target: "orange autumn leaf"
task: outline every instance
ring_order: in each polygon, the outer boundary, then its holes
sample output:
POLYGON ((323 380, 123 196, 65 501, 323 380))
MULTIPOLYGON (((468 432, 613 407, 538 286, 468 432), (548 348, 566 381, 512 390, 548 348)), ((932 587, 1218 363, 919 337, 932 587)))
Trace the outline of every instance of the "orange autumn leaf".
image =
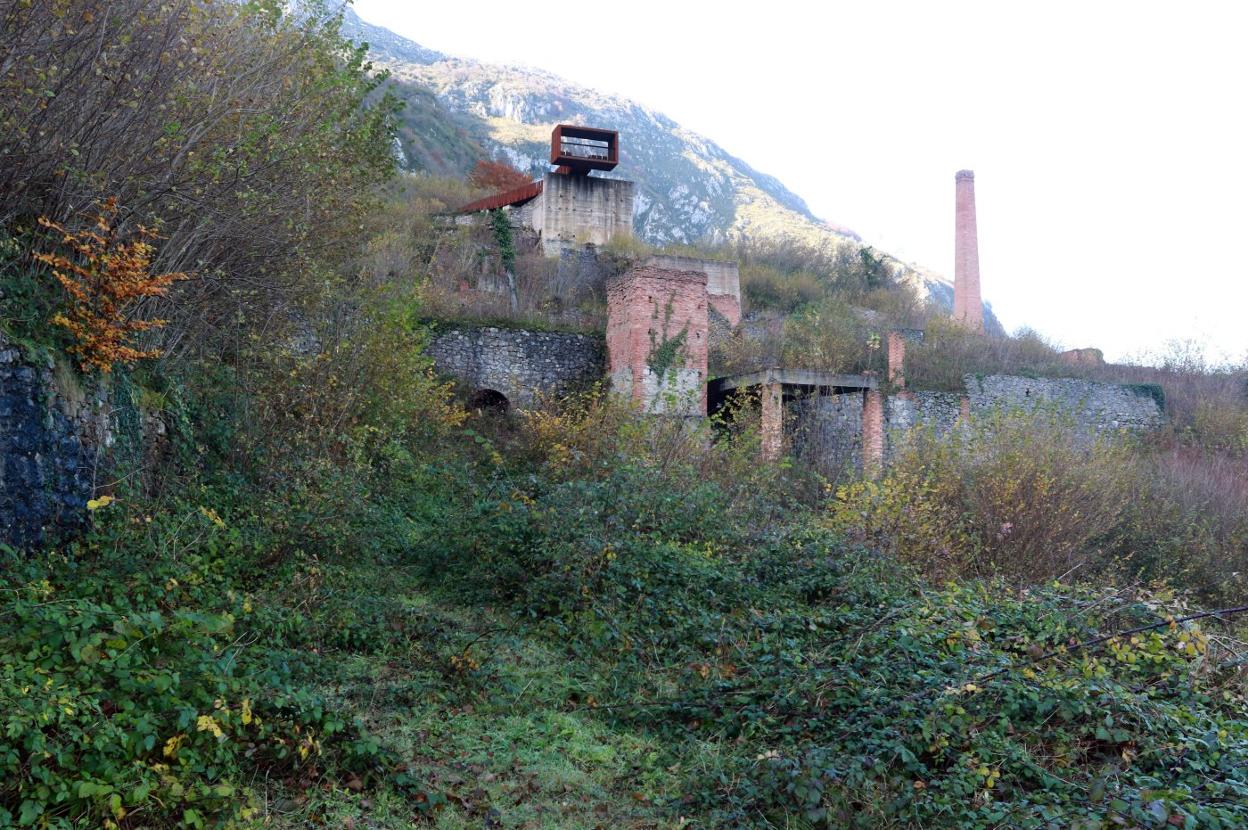
POLYGON ((107 373, 116 363, 132 363, 141 359, 160 356, 158 350, 140 350, 133 345, 135 334, 165 325, 165 320, 132 317, 135 304, 146 298, 165 295, 173 282, 188 279, 185 273, 151 274, 151 265, 157 233, 141 225, 134 236, 122 239, 117 230, 118 205, 114 197, 99 205, 92 228, 74 231, 45 217, 38 219, 41 226, 60 234, 59 252, 34 252, 33 259, 48 266, 68 297, 67 309, 53 316, 51 322, 69 332, 75 342, 68 350, 78 358, 81 370, 97 369, 107 373))

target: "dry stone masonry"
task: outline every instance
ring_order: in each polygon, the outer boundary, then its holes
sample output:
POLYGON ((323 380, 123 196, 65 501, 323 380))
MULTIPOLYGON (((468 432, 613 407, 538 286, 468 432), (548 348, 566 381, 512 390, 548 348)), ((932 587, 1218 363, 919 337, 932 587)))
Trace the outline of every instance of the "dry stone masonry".
POLYGON ((1164 424, 1163 404, 1156 387, 1107 383, 1074 378, 1031 378, 995 375, 982 377, 968 375, 964 380, 972 413, 983 412, 1002 406, 1016 407, 1029 410, 1047 407, 1065 414, 1073 419, 1076 429, 1087 434, 1094 434, 1152 429, 1164 424))
POLYGON ((429 350, 438 372, 455 378, 472 392, 492 391, 504 397, 508 405, 523 407, 531 406, 541 394, 556 394, 601 379, 603 367, 602 340, 583 334, 534 331, 488 327, 474 328, 464 327, 445 330, 432 339, 429 350))
POLYGON ((84 394, 71 396, 57 389, 52 364, 28 360, 19 349, 0 338, 0 542, 21 548, 37 545, 55 530, 73 531, 84 522, 86 502, 92 495, 96 447, 107 430, 103 399, 84 394))

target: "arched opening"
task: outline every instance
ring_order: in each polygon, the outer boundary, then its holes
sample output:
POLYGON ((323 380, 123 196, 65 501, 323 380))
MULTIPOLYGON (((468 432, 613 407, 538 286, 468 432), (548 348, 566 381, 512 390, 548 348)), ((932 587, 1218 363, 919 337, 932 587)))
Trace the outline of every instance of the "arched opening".
POLYGON ((475 391, 468 399, 469 408, 476 410, 484 414, 505 414, 509 408, 509 400, 504 394, 492 389, 485 388, 475 391))

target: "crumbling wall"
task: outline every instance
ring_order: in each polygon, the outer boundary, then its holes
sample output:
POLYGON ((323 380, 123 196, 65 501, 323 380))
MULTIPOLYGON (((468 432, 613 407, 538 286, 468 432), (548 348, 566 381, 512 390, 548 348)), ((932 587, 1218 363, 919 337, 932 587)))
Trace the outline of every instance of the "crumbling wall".
POLYGON ((964 406, 971 415, 981 415, 999 409, 1021 409, 1027 411, 1045 407, 1070 418, 1075 429, 1085 435, 1154 429, 1164 424, 1165 418, 1161 402, 1150 387, 1100 382, 1071 378, 1036 378, 996 375, 980 377, 968 374, 964 379, 967 392, 911 392, 889 398, 886 405, 886 421, 890 433, 903 432, 917 426, 930 427, 942 434, 952 429, 960 417, 964 406))
POLYGON ((555 281, 550 293, 564 304, 571 304, 590 297, 605 297, 605 280, 619 269, 609 259, 602 256, 594 244, 564 246, 559 252, 555 281))
POLYGON ((734 260, 717 260, 682 256, 662 255, 654 255, 647 260, 646 264, 670 270, 680 270, 701 271, 707 275, 707 292, 710 307, 726 320, 730 327, 736 327, 741 322, 741 296, 739 270, 739 264, 734 260))
POLYGON ((142 391, 122 368, 105 377, 84 378, 68 366, 49 357, 32 357, 0 335, 0 542, 23 550, 81 530, 87 524, 87 502, 94 494, 112 494, 116 485, 124 481, 126 489, 152 493, 159 487, 161 476, 171 461, 172 440, 164 412, 145 410, 142 391))
POLYGON ((923 391, 913 391, 900 395, 892 395, 887 398, 885 406, 885 418, 887 429, 890 433, 899 433, 918 427, 931 428, 938 434, 945 434, 954 427, 961 416, 961 403, 964 396, 960 393, 923 391))
POLYGON ((846 473, 862 470, 863 423, 864 395, 856 391, 840 394, 807 396, 796 399, 788 407, 792 417, 792 433, 791 444, 795 458, 815 468, 832 480, 846 473))
POLYGON ((705 416, 709 325, 705 273, 700 271, 671 270, 652 265, 640 265, 607 282, 608 309, 607 340, 608 368, 613 390, 631 398, 647 412, 688 416, 705 416))
POLYGON ((443 331, 433 338, 428 350, 439 372, 456 379, 471 391, 492 390, 505 396, 510 405, 524 408, 532 405, 539 394, 556 394, 601 378, 603 369, 603 348, 598 338, 580 334, 485 327, 475 328, 462 327, 443 331))

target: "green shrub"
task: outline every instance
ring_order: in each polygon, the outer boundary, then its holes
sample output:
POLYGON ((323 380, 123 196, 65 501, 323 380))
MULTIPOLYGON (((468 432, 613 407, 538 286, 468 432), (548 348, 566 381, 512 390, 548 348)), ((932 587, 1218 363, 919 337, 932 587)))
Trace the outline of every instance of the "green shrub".
POLYGON ((800 312, 785 321, 783 353, 784 365, 815 369, 831 372, 855 373, 867 370, 881 370, 884 361, 878 327, 864 322, 850 305, 841 300, 827 299, 817 304, 804 307, 800 312))
POLYGON ((1057 413, 1000 411, 972 420, 943 436, 921 430, 907 435, 880 481, 862 481, 842 486, 830 508, 830 525, 936 575, 1003 574, 1029 582, 1042 581, 1088 565, 1105 566, 1096 546, 1124 522, 1138 472, 1127 444, 1110 438, 1094 442, 1080 435, 1068 419, 1057 413))
POLYGON ((348 769, 366 771, 382 759, 374 743, 295 678, 290 654, 264 635, 276 615, 247 590, 248 571, 259 566, 251 537, 222 520, 213 508, 187 505, 174 512, 136 513, 114 503, 100 509, 116 513, 85 542, 26 561, 9 554, 2 565, 0 617, 0 826, 182 826, 201 827, 253 816, 258 808, 250 781, 258 774, 287 778, 348 769))
POLYGON ((907 349, 907 385, 916 389, 963 391, 965 375, 1009 374, 1036 377, 1054 377, 1077 376, 1091 372, 1092 368, 1069 365, 1061 361, 1058 350, 1033 331, 1025 330, 1012 337, 1003 337, 974 333, 942 313, 929 316, 926 322, 923 341, 907 349))
POLYGON ((775 267, 760 263, 746 265, 740 269, 741 289, 746 306, 750 311, 769 310, 787 314, 793 313, 806 304, 815 302, 826 295, 828 289, 813 275, 803 271, 798 271, 786 273, 775 267))

